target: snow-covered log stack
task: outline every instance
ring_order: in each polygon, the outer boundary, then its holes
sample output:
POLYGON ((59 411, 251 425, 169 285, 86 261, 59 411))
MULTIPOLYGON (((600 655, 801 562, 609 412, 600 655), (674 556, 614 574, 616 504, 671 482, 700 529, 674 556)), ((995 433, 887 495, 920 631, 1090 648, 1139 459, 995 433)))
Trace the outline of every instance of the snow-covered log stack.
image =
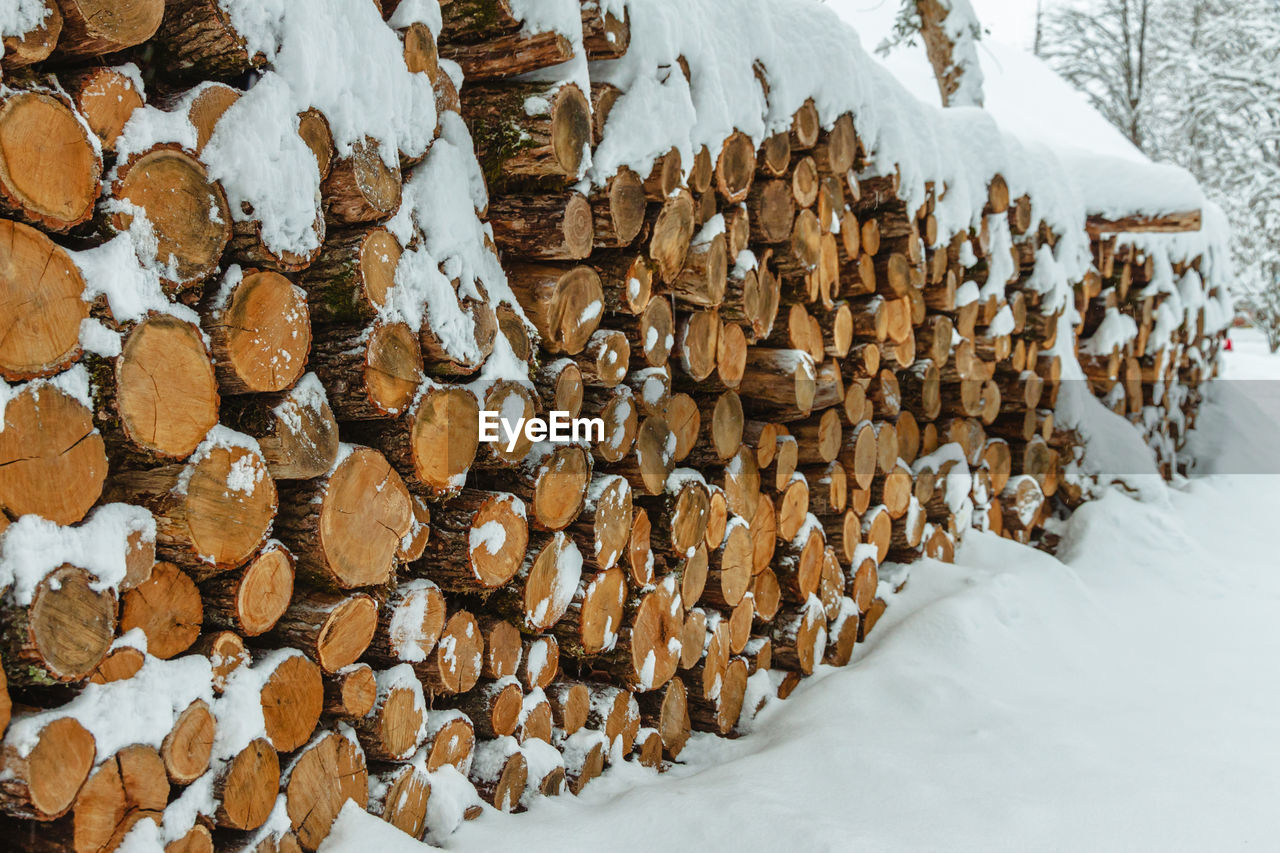
MULTIPOLYGON (((1080 437, 1055 425, 1054 402, 1079 339, 1090 384, 1163 440, 1183 435, 1217 346, 1195 257, 1164 268, 1140 242, 1097 242, 1097 275, 1073 278, 1063 246, 1088 246, 1084 221, 1054 215, 1052 189, 973 163, 960 170, 892 150, 886 119, 907 97, 886 87, 874 109, 856 110, 852 40, 827 64, 756 46, 719 11, 697 10, 680 37, 669 1, 133 0, 109 15, 86 0, 21 0, 0 15, 0 325, 0 510, 4 681, 0 681, 0 838, 16 849, 112 850, 125 839, 171 851, 316 849, 348 799, 416 837, 441 837, 486 809, 521 810, 535 797, 577 792, 611 763, 676 761, 692 730, 732 735, 819 664, 845 665, 882 613, 902 565, 926 557, 946 560, 974 526, 1030 543, 1050 513, 1080 437), (604 419, 603 434, 555 444, 525 433, 482 442, 486 412, 508 423, 555 411, 604 419)), ((822 23, 801 3, 789 25, 822 23)))

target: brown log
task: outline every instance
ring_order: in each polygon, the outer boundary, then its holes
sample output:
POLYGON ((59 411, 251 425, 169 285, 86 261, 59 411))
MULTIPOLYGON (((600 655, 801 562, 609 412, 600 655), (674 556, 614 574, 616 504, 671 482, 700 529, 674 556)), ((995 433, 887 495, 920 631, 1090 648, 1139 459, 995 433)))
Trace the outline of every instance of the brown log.
POLYGON ((55 0, 42 0, 43 8, 40 19, 31 30, 24 33, 8 35, 3 38, 3 50, 0 56, 0 67, 6 69, 21 68, 44 60, 52 53, 59 38, 63 24, 62 14, 55 0))
POLYGON ((30 85, 18 88, 6 86, 0 93, 0 194, 0 212, 49 231, 64 232, 84 222, 92 215, 103 165, 89 130, 76 112, 69 98, 59 90, 38 85, 30 85))
POLYGON ((155 565, 148 580, 123 595, 120 622, 122 633, 139 627, 147 638, 147 654, 163 659, 168 659, 184 652, 194 643, 200 632, 203 618, 203 606, 199 590, 189 576, 172 563, 160 562, 155 565))
POLYGON ((747 524, 738 516, 729 524, 723 545, 711 556, 707 585, 702 597, 704 601, 714 606, 731 608, 737 606, 750 588, 753 574, 753 543, 747 524))
POLYGON ((437 508, 433 520, 433 535, 421 559, 413 564, 410 571, 430 578, 447 590, 469 592, 502 586, 514 577, 524 559, 529 539, 525 505, 510 493, 465 489, 449 502, 437 508))
POLYGON ((806 604, 797 611, 780 614, 776 619, 772 628, 771 641, 773 663, 780 668, 798 671, 804 674, 811 674, 816 664, 820 663, 826 646, 827 628, 824 610, 816 596, 808 599, 806 604))
POLYGON ((202 311, 202 325, 210 340, 210 349, 221 392, 227 395, 283 391, 294 385, 305 370, 311 335, 305 292, 278 273, 250 269, 237 276, 226 276, 222 286, 210 299, 202 311))
POLYGON ((240 636, 233 631, 223 631, 204 632, 193 647, 194 651, 209 658, 212 671, 212 686, 216 694, 221 694, 225 691, 227 680, 242 667, 247 666, 251 663, 251 656, 240 636))
POLYGON ((52 385, 30 383, 10 397, 4 408, 0 447, 0 506, 15 517, 33 513, 58 524, 71 524, 82 520, 101 494, 107 470, 107 458, 102 437, 94 427, 91 413, 82 403, 52 385))
POLYGON ((117 52, 145 42, 156 33, 166 9, 165 0, 129 0, 125 2, 107 2, 103 0, 57 0, 63 19, 63 31, 56 50, 56 57, 66 60, 90 58, 117 52))
POLYGON ((402 178, 398 156, 391 157, 392 162, 388 163, 388 155, 376 139, 366 137, 352 144, 350 153, 335 159, 321 187, 326 215, 332 222, 344 224, 368 223, 384 220, 400 207, 402 178))
MULTIPOLYGON (((95 67, 64 72, 59 75, 59 82, 72 99, 77 110, 100 141, 103 152, 113 152, 118 136, 135 109, 144 107, 144 96, 135 83, 133 77, 123 69, 104 67, 95 67)), ((7 48, 4 59, 9 60, 7 48)))
POLYGON ((684 620, 674 577, 670 576, 628 604, 628 613, 613 651, 607 661, 602 660, 597 666, 604 666, 630 688, 639 692, 653 691, 661 687, 674 676, 680 659, 680 638, 683 632, 684 620))
POLYGON ((308 267, 297 275, 296 282, 306 291, 311 321, 317 325, 366 325, 374 321, 385 304, 387 292, 393 287, 402 248, 394 236, 380 225, 339 230, 329 234, 319 255, 308 267))
POLYGON ((320 718, 324 702, 324 688, 320 668, 307 657, 295 651, 290 650, 273 654, 254 666, 254 670, 261 670, 261 687, 258 694, 263 716, 265 736, 274 748, 281 752, 291 752, 306 743, 320 718))
POLYGON ((561 358, 551 361, 547 361, 531 375, 544 409, 567 412, 570 417, 579 417, 583 403, 583 386, 582 371, 571 358, 561 358))
POLYGON ((327 393, 330 406, 339 420, 372 420, 396 417, 408 410, 423 379, 423 362, 419 340, 410 327, 402 323, 377 323, 371 328, 341 326, 315 330, 311 362, 327 393))
POLYGON ((565 194, 507 195, 490 202, 487 219, 493 229, 493 239, 506 257, 528 260, 575 260, 585 258, 592 252, 594 230, 591 206, 583 195, 575 191, 565 194))
POLYGON ((372 639, 378 623, 377 602, 367 594, 341 595, 311 591, 298 591, 294 596, 287 610, 273 628, 272 635, 281 644, 300 649, 319 664, 326 673, 335 673, 354 662, 364 654, 372 639))
POLYGON ((715 167, 715 182, 717 191, 723 201, 729 204, 736 204, 746 199, 754 178, 755 170, 755 147, 748 135, 736 131, 723 142, 715 167))
POLYGON ((144 247, 135 240, 135 247, 145 254, 138 259, 143 265, 156 271, 164 282, 180 290, 197 285, 214 272, 231 238, 231 215, 221 185, 209 179, 204 166, 190 154, 170 144, 161 144, 133 156, 117 167, 116 178, 110 190, 113 202, 109 222, 116 231, 129 231, 138 215, 155 236, 144 247))
POLYGON ((93 576, 83 569, 64 564, 45 575, 30 594, 29 602, 7 604, 0 612, 5 642, 3 661, 9 683, 15 685, 52 684, 82 680, 95 669, 107 653, 116 627, 116 596, 112 590, 95 591, 93 576))
POLYGON ((481 798, 500 811, 507 812, 516 807, 524 792, 527 781, 527 762, 515 738, 503 737, 478 744, 475 751, 475 756, 468 775, 481 798))
POLYGON ((94 765, 96 748, 94 736, 73 717, 56 717, 43 725, 34 735, 35 743, 25 750, 7 741, 0 750, 0 762, 5 778, 0 784, 0 807, 8 814, 16 817, 46 821, 58 818, 70 810, 79 791, 94 765))
POLYGON ((812 358, 806 353, 796 350, 756 348, 748 350, 746 369, 738 393, 770 411, 787 416, 806 417, 812 408, 815 390, 816 372, 812 358))
POLYGON ((690 737, 690 719, 688 711, 687 692, 681 677, 673 677, 663 691, 637 695, 641 710, 641 719, 643 723, 656 729, 660 736, 664 752, 670 760, 675 760, 690 737))
POLYGON ((662 200, 662 205, 653 221, 650 235, 648 252, 660 280, 665 283, 673 283, 684 266, 686 256, 694 231, 694 205, 692 195, 686 190, 680 189, 662 200))
POLYGON ((160 754, 168 781, 178 785, 188 785, 204 774, 209 767, 216 726, 216 720, 207 702, 198 698, 179 714, 172 728, 161 743, 160 754))
POLYGON ((483 660, 483 640, 478 623, 473 615, 465 610, 458 610, 450 616, 443 629, 434 651, 429 654, 423 662, 415 663, 414 667, 425 687, 435 694, 451 694, 464 693, 472 688, 479 678, 483 660))
POLYGON ((505 80, 468 86, 462 112, 475 143, 476 155, 491 192, 500 192, 512 185, 534 181, 565 183, 577 178, 583 163, 583 152, 591 137, 590 103, 577 85, 505 80), (538 105, 531 116, 526 104, 538 105))
POLYGON ((461 387, 428 383, 419 390, 406 418, 393 422, 378 422, 356 431, 360 437, 381 450, 414 494, 429 497, 449 496, 460 488, 479 448, 479 403, 470 391, 461 387))
POLYGON ((218 806, 213 818, 217 826, 237 830, 246 830, 258 828, 267 820, 275 804, 280 782, 280 767, 278 754, 266 738, 255 738, 231 759, 217 768, 213 782, 213 797, 218 806))
POLYGON ((365 653, 365 658, 388 667, 400 662, 420 663, 431 653, 440 637, 445 622, 446 604, 444 595, 436 584, 427 579, 412 579, 398 584, 379 608, 377 627, 365 653))
POLYGON ((306 851, 316 850, 327 835, 341 808, 349 799, 363 810, 368 803, 368 773, 363 752, 358 744, 342 734, 330 731, 322 733, 301 752, 282 782, 286 801, 286 811, 298 841, 306 851))
POLYGON ((475 743, 474 726, 466 715, 456 710, 429 711, 426 726, 426 738, 422 748, 427 757, 426 768, 430 773, 448 764, 464 771, 471 762, 475 743))
POLYGON ((410 530, 412 515, 407 488, 382 455, 366 447, 354 447, 342 457, 325 477, 289 484, 283 489, 277 532, 296 557, 298 573, 314 583, 344 589, 380 584, 388 580, 401 538, 410 530))
POLYGON ((323 386, 314 374, 307 374, 290 390, 280 394, 239 396, 229 400, 222 406, 221 417, 222 424, 255 438, 272 478, 276 480, 302 480, 322 476, 334 466, 339 450, 339 431, 323 386))
POLYGON ((170 315, 152 315, 134 327, 125 340, 121 354, 112 359, 94 359, 90 362, 98 422, 111 446, 152 458, 177 459, 188 457, 217 422, 219 400, 213 368, 198 327, 170 315))
POLYGON ((421 837, 426 829, 431 786, 429 776, 417 766, 411 764, 391 767, 372 778, 370 785, 372 791, 368 807, 370 813, 379 816, 388 823, 415 839, 421 837))
POLYGON ((596 249, 609 248, 623 248, 631 244, 639 234, 644 223, 645 201, 643 182, 635 172, 626 167, 621 167, 606 183, 604 187, 591 195, 590 199, 594 229, 593 244, 596 249))
POLYGON ((376 677, 371 667, 364 663, 357 663, 344 668, 337 673, 324 677, 324 714, 346 720, 351 720, 365 716, 373 709, 377 693, 376 677))
POLYGON ((88 316, 89 305, 82 298, 85 284, 80 272, 66 251, 35 229, 20 223, 0 219, 0 242, 7 249, 0 261, 0 317, 4 317, 0 349, 0 377, 12 381, 53 375, 71 364, 80 355, 79 326, 88 316))
POLYGON ((353 721, 353 727, 368 761, 402 761, 411 757, 423 739, 427 710, 420 685, 409 666, 398 666, 377 675, 377 693, 373 709, 365 716, 353 721))
POLYGON ((572 355, 581 351, 598 326, 603 313, 603 292, 598 274, 589 267, 576 267, 567 271, 560 268, 540 265, 515 265, 507 267, 507 274, 513 291, 529 318, 542 336, 542 345, 552 352, 572 355))

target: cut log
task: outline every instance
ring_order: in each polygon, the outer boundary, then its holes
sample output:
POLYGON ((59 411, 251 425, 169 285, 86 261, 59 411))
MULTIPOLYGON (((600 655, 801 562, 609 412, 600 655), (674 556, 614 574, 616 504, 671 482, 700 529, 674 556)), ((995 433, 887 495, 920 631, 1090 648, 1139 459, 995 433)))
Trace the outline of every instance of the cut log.
POLYGON ((276 480, 304 480, 322 476, 334 466, 339 450, 339 430, 323 386, 314 374, 307 374, 290 390, 280 394, 239 396, 226 401, 221 412, 222 424, 255 438, 272 478, 276 480))
POLYGON ((529 539, 524 502, 509 493, 465 489, 449 502, 437 508, 433 520, 433 535, 421 559, 413 564, 410 571, 430 578, 446 590, 458 592, 473 592, 501 587, 514 577, 525 557, 529 539))
POLYGON ((690 379, 699 383, 711 376, 716 369, 719 338, 723 324, 715 309, 696 311, 679 319, 676 331, 672 353, 677 359, 677 364, 690 379))
POLYGON ((524 792, 527 781, 527 762, 515 738, 507 736, 478 744, 468 776, 482 799, 501 812, 508 812, 517 806, 524 792))
POLYGON ((261 826, 270 815, 275 804, 280 782, 280 769, 278 753, 266 738, 256 738, 216 771, 212 785, 214 800, 218 805, 213 819, 217 826, 235 830, 250 830, 261 826))
POLYGON ((414 667, 425 687, 430 689, 433 694, 454 694, 465 693, 475 685, 479 678, 483 660, 483 640, 478 623, 473 615, 465 610, 458 610, 449 617, 443 628, 435 649, 422 663, 415 663, 414 667))
POLYGON ((320 668, 303 654, 292 651, 274 654, 253 668, 262 671, 258 677, 262 679, 259 694, 266 738, 275 749, 281 752, 291 752, 308 741, 321 715, 324 701, 324 689, 320 668))
POLYGON ((346 596, 312 591, 299 591, 294 596, 287 610, 273 628, 272 636, 282 644, 302 650, 327 673, 335 673, 361 658, 371 642, 378 624, 378 605, 372 597, 364 593, 346 596))
MULTIPOLYGON (((120 133, 134 111, 144 106, 144 96, 129 73, 124 69, 105 67, 95 67, 59 74, 59 82, 71 97, 77 110, 98 138, 104 152, 113 152, 120 133)), ((6 48, 5 60, 10 59, 6 48)))
POLYGON ((67 60, 91 58, 120 51, 147 41, 157 32, 166 9, 165 0, 128 0, 124 2, 111 2, 107 0, 57 0, 63 19, 63 31, 56 50, 56 57, 67 60))
POLYGON ((227 431, 202 444, 186 465, 168 465, 148 470, 122 471, 112 480, 106 494, 109 500, 133 502, 149 508, 157 521, 157 549, 161 556, 188 571, 198 581, 242 565, 265 543, 277 510, 277 490, 259 453, 235 434, 227 431))
POLYGON ((318 325, 364 325, 374 321, 385 304, 387 292, 393 287, 402 248, 394 236, 380 225, 369 228, 344 229, 328 235, 323 248, 314 262, 297 276, 297 282, 306 291, 311 321, 318 325))
POLYGON ((199 590, 189 576, 172 563, 158 562, 154 567, 148 580, 123 595, 119 628, 123 633, 138 627, 147 638, 147 653, 157 658, 168 659, 187 651, 199 636, 203 619, 203 605, 199 590))
POLYGON ((636 600, 628 605, 628 617, 618 634, 618 639, 607 665, 610 671, 632 689, 641 692, 657 690, 675 675, 680 657, 680 641, 684 625, 683 612, 674 577, 669 576, 648 591, 641 593, 636 600))
POLYGON ((745 200, 751 187, 755 171, 755 147, 749 136, 739 131, 735 131, 723 142, 715 167, 715 182, 717 191, 723 201, 729 204, 736 204, 745 200))
POLYGON ((376 700, 377 688, 376 677, 371 667, 364 663, 357 663, 344 668, 338 672, 324 679, 324 714, 348 721, 366 716, 372 709, 376 700))
POLYGON ((622 559, 632 531, 633 511, 632 489, 626 479, 616 475, 601 474, 595 476, 585 490, 582 511, 575 521, 575 530, 586 539, 585 558, 593 565, 601 569, 611 568, 622 559))
POLYGON ((578 86, 504 80, 500 83, 471 85, 463 102, 463 114, 475 143, 476 155, 491 192, 502 192, 513 185, 535 181, 567 183, 578 177, 591 136, 590 103, 578 86), (526 104, 536 105, 531 114, 526 104))
POLYGON ((807 353, 797 350, 754 348, 748 350, 746 367, 738 393, 767 409, 783 415, 805 417, 812 410, 817 373, 812 359, 807 353))
POLYGON ((33 513, 62 526, 80 522, 101 495, 107 471, 107 460, 103 438, 94 427, 92 415, 85 405, 52 385, 31 383, 9 398, 4 408, 0 445, 0 506, 14 518, 33 513))
POLYGON ((403 761, 411 757, 421 743, 427 712, 421 687, 409 666, 398 666, 378 674, 376 701, 369 714, 355 721, 353 727, 368 761, 403 761))
POLYGON ((684 266, 685 260, 694 231, 694 203, 692 195, 686 190, 681 189, 662 199, 662 206, 653 221, 650 235, 648 253, 655 265, 658 278, 665 283, 673 283, 684 266))
POLYGON ((524 640, 523 652, 517 675, 525 690, 545 689, 555 678, 559 670, 559 648, 555 636, 544 635, 524 640))
POLYGON ((165 772, 170 782, 177 785, 189 785, 208 771, 216 727, 216 720, 207 702, 198 698, 180 713, 173 727, 163 740, 160 750, 165 772))
POLYGON ((283 782, 287 814, 298 841, 305 850, 315 851, 328 834, 343 805, 349 800, 364 810, 368 801, 368 773, 363 752, 354 740, 340 733, 330 731, 321 733, 297 758, 283 782))
POLYGON ((102 162, 89 128, 85 125, 65 94, 58 90, 39 86, 16 88, 5 86, 0 92, 0 211, 48 231, 65 232, 86 221, 92 215, 102 169, 102 162))
POLYGON ((78 793, 94 765, 96 748, 94 736, 73 717, 55 717, 34 734, 34 743, 27 749, 19 749, 17 745, 6 741, 0 752, 0 762, 5 778, 0 785, 0 806, 7 814, 17 817, 46 821, 58 818, 70 810, 78 793))
POLYGON ((431 785, 428 775, 416 765, 394 766, 371 779, 370 786, 372 791, 368 808, 370 813, 378 816, 413 839, 421 838, 426 828, 431 785))
POLYGON ((0 53, 0 67, 6 69, 21 68, 44 60, 51 54, 56 45, 63 26, 62 14, 56 0, 41 0, 43 7, 40 20, 29 30, 24 33, 8 35, 3 38, 3 49, 0 53))
POLYGON ((445 622, 446 602, 443 594, 437 585, 426 579, 414 579, 398 584, 378 610, 377 628, 366 652, 366 658, 387 666, 401 662, 420 663, 435 648, 445 622))
POLYGON ((305 292, 278 273, 249 269, 237 277, 229 275, 202 312, 202 326, 209 337, 215 372, 221 392, 226 395, 283 391, 294 385, 304 372, 310 347, 311 333, 305 292))
POLYGON ((470 391, 461 387, 427 383, 420 389, 407 417, 395 422, 371 424, 359 434, 382 451, 413 493, 431 498, 451 495, 460 488, 479 448, 479 403, 470 391))
POLYGON ((330 406, 339 420, 373 420, 397 417, 407 411, 423 378, 423 360, 418 336, 405 323, 375 323, 371 328, 342 326, 316 330, 311 362, 327 393, 330 406))
POLYGON ((554 724, 567 735, 571 735, 586 725, 592 704, 591 686, 583 683, 568 681, 558 681, 547 687, 546 694, 551 706, 554 724))
POLYGON ((533 265, 514 265, 506 268, 513 293, 542 337, 543 346, 552 352, 571 355, 582 351, 590 337, 598 327, 603 313, 603 292, 598 274, 589 267, 576 267, 567 271, 556 267, 533 265))
POLYGON ((645 199, 643 183, 638 175, 628 167, 621 167, 607 182, 603 190, 591 196, 591 204, 594 227, 593 245, 596 249, 607 248, 622 248, 631 244, 639 234, 644 223, 645 199))
POLYGON ((456 710, 429 711, 426 726, 426 737, 422 750, 427 756, 426 767, 429 773, 448 765, 465 772, 472 760, 475 740, 473 725, 466 715, 456 710))
POLYGON ((154 457, 173 459, 188 457, 217 422, 219 399, 215 376, 200 330, 194 325, 169 315, 154 315, 139 323, 129 334, 118 357, 93 362, 92 381, 97 396, 95 413, 109 444, 154 457))
POLYGON ((240 636, 234 632, 225 630, 202 633, 192 650, 209 658, 212 672, 212 686, 216 694, 221 694, 225 691, 227 680, 242 667, 247 666, 251 663, 251 656, 240 636))
POLYGON ((36 585, 27 604, 7 604, 0 612, 7 644, 2 658, 10 685, 52 684, 82 680, 95 670, 109 649, 116 626, 116 595, 110 590, 96 591, 93 576, 83 569, 64 564, 50 572, 36 585))
POLYGON ((811 596, 800 610, 778 616, 773 625, 771 637, 773 663, 780 668, 798 671, 806 675, 811 674, 815 666, 822 661, 827 642, 827 626, 824 611, 816 596, 811 596))
POLYGON ((351 146, 351 154, 336 158, 321 188, 327 217, 336 223, 349 224, 376 222, 390 217, 400 207, 402 182, 398 154, 384 150, 377 140, 367 136, 351 146))
POLYGON ((493 229, 493 239, 505 256, 525 260, 576 260, 586 258, 592 251, 594 230, 591 206, 583 195, 576 191, 567 194, 509 195, 491 201, 488 212, 488 221, 493 229))
POLYGON ((154 239, 134 242, 141 263, 159 274, 164 282, 180 290, 197 285, 214 272, 231 238, 232 220, 225 195, 220 185, 209 179, 204 166, 190 154, 172 145, 162 144, 129 158, 127 162, 117 166, 117 177, 111 188, 110 224, 117 231, 130 231, 136 217, 141 218, 140 228, 149 228, 154 239))
POLYGON ((409 494, 402 481, 382 455, 367 447, 350 447, 325 477, 288 484, 283 490, 277 531, 296 557, 298 574, 320 585, 348 589, 385 583, 390 577, 399 542, 409 530, 412 522, 409 494))
POLYGON ((644 724, 657 729, 663 745, 663 751, 670 760, 676 759, 689 739, 691 731, 686 688, 680 677, 673 677, 663 691, 637 695, 641 709, 641 719, 644 724))
POLYGON ((20 223, 0 219, 0 243, 6 250, 0 257, 0 318, 4 318, 0 338, 0 376, 9 381, 51 376, 68 366, 80 356, 79 331, 81 322, 88 317, 89 306, 82 298, 86 286, 81 273, 66 251, 35 229, 20 223))

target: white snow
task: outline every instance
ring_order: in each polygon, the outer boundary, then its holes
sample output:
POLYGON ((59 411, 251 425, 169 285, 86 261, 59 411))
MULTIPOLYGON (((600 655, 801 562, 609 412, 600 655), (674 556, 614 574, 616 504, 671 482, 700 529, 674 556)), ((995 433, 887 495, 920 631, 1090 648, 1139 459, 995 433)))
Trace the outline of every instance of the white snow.
POLYGON ((3 740, 25 757, 37 743, 39 733, 50 721, 66 716, 73 716, 94 736, 98 758, 103 759, 132 744, 146 744, 158 749, 181 713, 193 702, 201 700, 213 705, 210 661, 201 655, 190 655, 170 660, 162 660, 148 656, 140 670, 131 678, 103 684, 88 683, 71 702, 60 707, 14 718, 3 740))
MULTIPOLYGON (((67 251, 80 270, 85 282, 84 301, 91 302, 99 296, 105 296, 113 318, 120 323, 140 321, 151 312, 171 314, 194 324, 199 324, 199 317, 194 311, 182 304, 170 302, 162 290, 159 277, 156 271, 141 265, 138 260, 139 252, 135 250, 135 236, 132 230, 120 234, 98 246, 81 251, 67 251)), ((141 222, 143 217, 136 217, 134 222, 141 222)))
POLYGON ((130 534, 140 534, 143 541, 155 542, 156 526, 150 512, 142 507, 119 503, 99 506, 80 525, 64 527, 35 515, 24 515, 0 534, 0 589, 6 589, 10 598, 19 606, 29 605, 38 583, 51 571, 65 563, 87 570, 94 577, 90 587, 99 590, 115 588, 126 576, 130 534))

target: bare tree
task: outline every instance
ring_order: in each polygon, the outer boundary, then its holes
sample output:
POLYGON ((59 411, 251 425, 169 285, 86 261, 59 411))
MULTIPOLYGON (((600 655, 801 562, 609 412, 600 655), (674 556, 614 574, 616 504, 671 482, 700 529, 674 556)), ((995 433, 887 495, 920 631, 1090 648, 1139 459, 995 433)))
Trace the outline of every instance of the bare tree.
POLYGON ((1038 52, 1051 63, 1060 74, 1088 96, 1097 110, 1124 132, 1137 148, 1145 150, 1149 123, 1149 74, 1154 46, 1151 33, 1154 0, 1103 0, 1087 9, 1064 7, 1050 15, 1043 28, 1037 27, 1038 52))

